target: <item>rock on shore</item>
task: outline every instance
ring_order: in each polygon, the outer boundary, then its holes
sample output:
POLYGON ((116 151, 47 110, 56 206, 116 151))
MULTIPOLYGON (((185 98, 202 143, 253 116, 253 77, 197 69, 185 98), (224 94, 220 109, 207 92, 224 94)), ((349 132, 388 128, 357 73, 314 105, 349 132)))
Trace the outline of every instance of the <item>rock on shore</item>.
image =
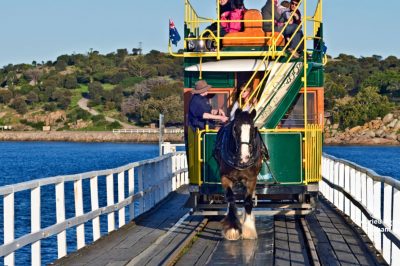
POLYGON ((331 125, 327 125, 324 130, 325 134, 325 144, 331 144, 338 145, 336 144, 365 145, 400 145, 400 115, 389 113, 383 118, 379 117, 366 123, 362 126, 358 126, 351 128, 347 128, 343 131, 338 131, 338 124, 331 125))
MULTIPOLYGON (((123 134, 119 133, 91 131, 83 132, 85 131, 51 131, 47 132, 37 131, 0 131, 0 141, 58 141, 81 142, 129 142, 152 143, 158 143, 159 139, 159 134, 134 133, 130 134, 129 133, 123 134)), ((183 134, 164 134, 164 141, 183 143, 183 134)))

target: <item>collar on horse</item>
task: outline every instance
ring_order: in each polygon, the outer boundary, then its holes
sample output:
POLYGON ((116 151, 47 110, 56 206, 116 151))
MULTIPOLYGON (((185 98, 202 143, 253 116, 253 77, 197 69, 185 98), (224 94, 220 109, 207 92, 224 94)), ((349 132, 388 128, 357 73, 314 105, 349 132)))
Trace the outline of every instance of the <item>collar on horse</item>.
POLYGON ((254 138, 251 138, 249 142, 237 142, 237 138, 233 132, 233 123, 231 122, 220 129, 217 135, 217 141, 216 143, 215 152, 219 152, 220 158, 229 166, 238 170, 244 170, 252 166, 259 160, 260 156, 263 156, 264 158, 268 158, 268 153, 262 140, 257 128, 253 128, 256 132, 254 138), (250 146, 250 160, 246 163, 240 163, 240 154, 238 154, 239 145, 243 145, 241 144, 246 144, 250 146))

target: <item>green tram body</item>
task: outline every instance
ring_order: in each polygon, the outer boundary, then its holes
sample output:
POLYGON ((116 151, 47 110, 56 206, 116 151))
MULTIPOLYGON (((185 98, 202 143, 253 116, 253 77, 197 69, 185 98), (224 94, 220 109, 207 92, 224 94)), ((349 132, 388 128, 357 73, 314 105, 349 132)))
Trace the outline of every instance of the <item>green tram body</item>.
MULTIPOLYGON (((242 37, 239 45, 229 45, 229 33, 225 37, 215 36, 214 40, 217 44, 217 51, 207 51, 202 47, 190 51, 188 43, 197 44, 214 37, 204 37, 201 22, 205 20, 198 16, 189 1, 185 0, 185 48, 183 54, 175 54, 170 51, 172 55, 184 57, 184 83, 185 129, 188 136, 188 162, 191 196, 191 206, 197 211, 216 209, 215 203, 223 203, 223 190, 220 184, 219 166, 213 155, 217 130, 208 128, 194 132, 187 125, 187 114, 192 90, 199 79, 205 79, 212 87, 208 93, 215 95, 210 101, 213 108, 223 108, 228 116, 235 99, 235 89, 245 83, 257 91, 254 96, 260 100, 268 87, 267 83, 276 63, 277 66, 272 82, 282 68, 287 67, 287 71, 272 89, 276 90, 265 103, 256 105, 258 116, 265 112, 270 112, 258 125, 263 141, 267 145, 270 155, 268 166, 264 163, 258 178, 256 195, 260 203, 263 199, 268 203, 285 202, 300 203, 312 201, 318 191, 318 183, 321 179, 322 133, 324 111, 323 106, 323 66, 325 62, 323 47, 322 0, 317 1, 305 0, 300 1, 304 24, 309 25, 304 20, 313 21, 312 34, 303 28, 306 37, 302 40, 305 46, 306 58, 293 59, 287 51, 287 46, 279 45, 272 39, 272 45, 251 46, 246 43, 246 36, 242 37), (254 60, 256 66, 250 70, 245 67, 232 70, 228 62, 243 63, 247 60, 254 60), (313 16, 305 14, 307 2, 316 4, 313 16), (283 87, 286 92, 274 103, 283 87), (264 64, 264 69, 261 70, 260 64, 264 64), (228 40, 225 45, 224 37, 228 40)), ((246 25, 250 25, 245 16, 244 25, 246 33, 246 25)))

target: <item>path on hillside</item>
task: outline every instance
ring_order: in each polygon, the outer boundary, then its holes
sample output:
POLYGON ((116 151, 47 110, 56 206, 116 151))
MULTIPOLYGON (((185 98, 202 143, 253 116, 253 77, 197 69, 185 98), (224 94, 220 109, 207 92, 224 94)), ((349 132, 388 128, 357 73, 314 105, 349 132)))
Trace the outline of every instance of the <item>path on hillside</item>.
MULTIPOLYGON (((78 106, 82 109, 87 111, 92 115, 98 115, 101 114, 97 111, 89 107, 88 106, 88 99, 84 98, 81 98, 78 102, 78 106)), ((109 122, 113 122, 117 121, 119 123, 124 127, 122 128, 135 128, 135 126, 129 124, 113 118, 106 116, 105 115, 105 120, 109 122)))

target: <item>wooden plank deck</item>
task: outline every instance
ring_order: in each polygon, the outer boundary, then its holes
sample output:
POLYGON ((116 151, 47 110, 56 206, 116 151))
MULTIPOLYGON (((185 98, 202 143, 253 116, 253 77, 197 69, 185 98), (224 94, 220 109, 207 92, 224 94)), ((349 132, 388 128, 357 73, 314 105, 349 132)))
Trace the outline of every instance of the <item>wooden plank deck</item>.
POLYGON ((126 225, 120 229, 102 238, 95 243, 65 257, 55 262, 54 265, 109 265, 107 266, 125 265, 129 263, 134 259, 140 263, 139 265, 156 265, 166 258, 168 253, 179 245, 181 240, 186 237, 199 222, 199 218, 191 217, 183 222, 182 224, 176 231, 168 233, 168 230, 174 226, 189 210, 183 206, 189 196, 187 192, 182 190, 173 193, 163 202, 152 211, 144 215, 139 219, 126 225), (150 255, 145 257, 140 254, 145 254, 150 251, 152 251, 150 255), (165 248, 165 253, 160 252, 165 248), (167 247, 168 243, 171 246, 167 247))
MULTIPOLYGON (((191 247, 180 259, 176 265, 182 266, 187 265, 277 265, 281 266, 288 265, 318 265, 311 257, 311 252, 307 248, 307 241, 301 221, 297 218, 280 216, 274 217, 256 217, 256 224, 259 238, 257 240, 227 241, 221 237, 221 227, 220 223, 221 217, 215 218, 207 224, 206 228, 200 233, 191 247)), ((386 265, 383 261, 375 257, 367 247, 367 243, 353 229, 330 205, 322 201, 317 212, 306 217, 307 230, 311 235, 311 239, 319 260, 319 265, 386 265)))
MULTIPOLYGON (((56 265, 168 265, 175 258, 177 251, 182 250, 182 244, 194 235, 193 231, 202 223, 204 217, 187 215, 189 210, 183 207, 188 197, 187 193, 182 190, 172 195, 154 210, 140 218, 83 249, 55 262, 56 265)), ((227 241, 221 237, 221 217, 210 217, 206 226, 191 241, 190 245, 175 263, 180 266, 187 265, 313 265, 310 256, 310 252, 307 248, 307 241, 302 224, 298 218, 279 216, 275 217, 267 216, 256 217, 257 229, 259 238, 255 240, 227 241)), ((306 225, 312 242, 321 265, 376 265, 385 264, 375 258, 367 247, 365 242, 347 222, 330 205, 323 201, 320 205, 317 212, 306 217, 306 225)))

